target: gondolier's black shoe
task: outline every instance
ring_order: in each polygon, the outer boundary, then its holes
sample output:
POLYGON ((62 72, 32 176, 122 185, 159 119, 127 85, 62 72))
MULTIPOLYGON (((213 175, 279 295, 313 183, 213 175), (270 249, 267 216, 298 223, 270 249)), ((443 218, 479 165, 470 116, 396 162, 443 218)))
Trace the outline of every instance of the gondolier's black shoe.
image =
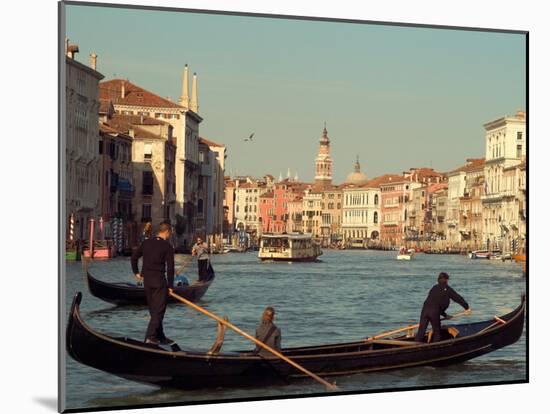
POLYGON ((159 345, 161 343, 158 339, 154 338, 146 338, 145 343, 148 344, 159 345))
POLYGON ((175 341, 167 337, 165 337, 159 341, 160 344, 165 345, 171 345, 175 344, 175 341))

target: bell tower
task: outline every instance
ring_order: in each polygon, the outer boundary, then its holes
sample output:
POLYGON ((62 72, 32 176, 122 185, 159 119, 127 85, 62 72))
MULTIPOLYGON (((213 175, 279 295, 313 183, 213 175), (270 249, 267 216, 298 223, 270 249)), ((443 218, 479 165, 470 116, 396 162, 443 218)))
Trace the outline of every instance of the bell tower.
POLYGON ((325 121, 325 125, 320 140, 320 144, 318 154, 315 163, 316 168, 315 173, 315 187, 322 189, 329 188, 332 184, 332 159, 330 155, 330 143, 325 121))

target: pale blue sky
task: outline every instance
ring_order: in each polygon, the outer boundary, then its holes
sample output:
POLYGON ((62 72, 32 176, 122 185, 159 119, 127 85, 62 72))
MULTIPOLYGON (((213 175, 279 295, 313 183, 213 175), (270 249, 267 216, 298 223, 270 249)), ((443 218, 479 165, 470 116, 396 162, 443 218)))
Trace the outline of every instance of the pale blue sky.
POLYGON ((107 78, 125 78, 162 96, 177 100, 181 93, 181 73, 185 62, 199 77, 199 111, 204 120, 200 127, 200 134, 228 147, 228 172, 260 176, 266 173, 286 175, 287 168, 304 180, 312 180, 319 139, 325 120, 331 141, 334 164, 334 181, 340 183, 353 168, 358 153, 363 171, 370 177, 392 172, 398 173, 412 167, 431 166, 444 172, 463 164, 466 158, 484 156, 484 136, 483 123, 526 107, 525 35, 497 33, 262 18, 107 8, 68 5, 67 10, 67 36, 80 47, 79 60, 88 64, 88 55, 94 50, 98 55, 98 69, 107 78), (255 131, 254 143, 242 141, 255 131))

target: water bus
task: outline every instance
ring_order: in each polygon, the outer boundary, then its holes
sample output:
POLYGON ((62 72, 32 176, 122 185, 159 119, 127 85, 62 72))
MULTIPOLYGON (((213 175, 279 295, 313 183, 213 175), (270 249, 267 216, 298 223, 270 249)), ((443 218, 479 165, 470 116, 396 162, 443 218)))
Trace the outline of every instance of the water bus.
POLYGON ((262 234, 258 256, 261 260, 280 261, 313 261, 323 254, 319 244, 312 240, 311 234, 295 233, 286 233, 281 234, 262 234))

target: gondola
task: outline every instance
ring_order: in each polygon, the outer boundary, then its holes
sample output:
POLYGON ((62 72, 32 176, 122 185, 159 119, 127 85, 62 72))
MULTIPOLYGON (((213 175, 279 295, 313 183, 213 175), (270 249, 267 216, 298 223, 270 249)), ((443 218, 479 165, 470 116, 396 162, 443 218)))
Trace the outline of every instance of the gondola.
MULTIPOLYGON (((114 337, 95 331, 84 322, 79 311, 82 295, 78 292, 73 299, 66 334, 66 347, 68 354, 78 362, 126 379, 163 387, 190 389, 214 387, 239 387, 286 383, 304 376, 292 367, 279 359, 263 357, 251 351, 229 352, 219 352, 224 339, 217 338, 218 346, 213 346, 209 351, 181 348, 176 344, 169 346, 150 345, 127 337, 114 337)), ((371 340, 365 339, 356 342, 282 349, 283 354, 309 370, 323 377, 422 366, 442 366, 462 362, 496 350, 516 342, 522 334, 525 314, 525 297, 513 312, 492 320, 470 323, 446 325, 442 326, 442 340, 435 343, 424 343, 414 342, 414 338, 404 335, 386 339, 371 340)))
MULTIPOLYGON (((144 288, 130 283, 110 283, 99 280, 95 278, 87 270, 87 280, 90 293, 94 296, 107 302, 117 305, 146 305, 146 300, 144 288)), ((215 277, 215 273, 210 265, 208 268, 208 275, 200 282, 195 282, 191 284, 174 288, 174 292, 188 300, 195 302, 202 298, 212 283, 215 277)), ((169 297, 169 302, 177 302, 171 297, 169 297)))

